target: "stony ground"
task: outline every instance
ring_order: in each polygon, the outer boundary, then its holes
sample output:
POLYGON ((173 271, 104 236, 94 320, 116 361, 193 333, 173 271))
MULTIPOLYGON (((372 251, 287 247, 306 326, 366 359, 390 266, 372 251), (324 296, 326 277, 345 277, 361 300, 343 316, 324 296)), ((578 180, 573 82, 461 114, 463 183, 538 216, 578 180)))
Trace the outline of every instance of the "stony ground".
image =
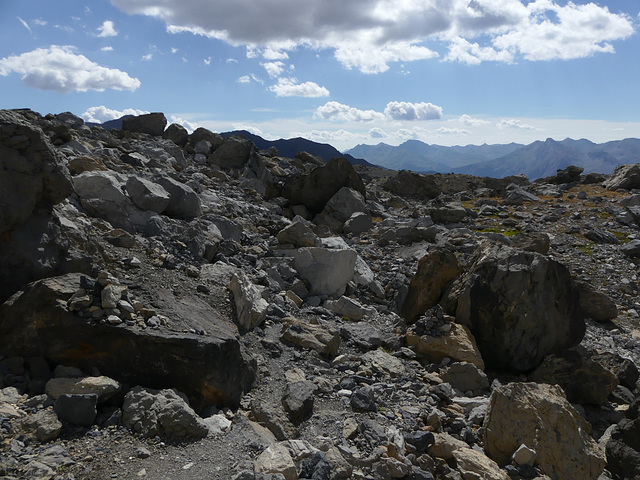
MULTIPOLYGON (((330 474, 317 469, 304 478, 439 478, 546 478, 539 466, 502 469, 490 465, 473 473, 447 453, 414 449, 401 437, 411 432, 449 433, 440 442, 461 441, 481 453, 484 446, 482 418, 493 388, 514 381, 527 381, 526 375, 486 369, 487 385, 469 393, 454 389, 442 379, 453 360, 428 361, 406 346, 405 333, 410 326, 398 313, 420 259, 437 246, 452 247, 463 266, 483 241, 509 243, 517 234, 546 233, 550 239, 548 257, 568 267, 574 278, 586 280, 615 302, 619 313, 615 319, 599 322, 589 319, 581 345, 592 352, 612 352, 640 366, 640 303, 638 299, 638 263, 620 247, 640 238, 636 222, 620 222, 621 201, 633 197, 633 192, 608 190, 599 184, 537 182, 525 188, 538 199, 507 206, 503 195, 484 196, 472 191, 442 194, 435 200, 395 194, 382 187, 393 172, 361 167, 360 172, 366 182, 367 204, 374 225, 364 233, 333 233, 327 228, 315 228, 319 238, 340 238, 371 268, 376 284, 347 284, 345 295, 357 302, 364 319, 357 320, 327 308, 327 295, 285 295, 301 285, 281 260, 292 247, 279 243, 275 235, 290 223, 293 213, 281 200, 268 200, 230 173, 198 178, 205 215, 224 216, 243 231, 235 241, 224 243, 211 263, 194 254, 188 245, 190 232, 173 229, 153 238, 138 234, 136 243, 123 248, 107 241, 110 224, 85 213, 74 195, 59 206, 67 217, 86 222, 84 241, 95 245, 97 270, 107 271, 129 289, 130 298, 150 309, 162 310, 166 298, 198 297, 230 324, 238 315, 233 295, 209 267, 217 261, 244 270, 255 284, 267 287, 269 307, 259 327, 237 330, 241 345, 256 363, 258 380, 236 407, 197 412, 205 417, 215 413, 231 421, 224 431, 211 431, 206 438, 181 440, 162 435, 145 437, 117 421, 107 421, 121 404, 122 395, 99 407, 97 420, 88 428, 65 423, 56 439, 43 443, 13 427, 12 420, 0 410, 0 478, 95 479, 251 479, 257 457, 277 441, 289 440, 289 450, 310 458, 318 448, 331 463, 330 474), (282 339, 291 316, 304 325, 317 324, 326 332, 338 332, 342 344, 330 355, 282 339), (282 399, 290 385, 312 386, 313 406, 304 417, 293 422, 283 408, 282 399), (432 224, 430 213, 441 206, 467 210, 458 221, 432 224), (360 389, 375 403, 373 409, 353 400, 360 389), (609 233, 605 238, 585 234, 596 231, 609 233)), ((636 387, 625 400, 618 394, 601 406, 577 405, 578 411, 593 424, 592 437, 598 442, 609 426, 618 423, 638 392, 636 387)), ((42 410, 52 403, 46 397, 12 390, 16 374, 4 378, 4 401, 26 414, 42 410)), ((170 332, 209 335, 187 317, 175 316, 156 328, 170 332)), ((600 479, 619 478, 605 470, 600 479)), ((140 328, 154 328, 137 319, 140 328)))

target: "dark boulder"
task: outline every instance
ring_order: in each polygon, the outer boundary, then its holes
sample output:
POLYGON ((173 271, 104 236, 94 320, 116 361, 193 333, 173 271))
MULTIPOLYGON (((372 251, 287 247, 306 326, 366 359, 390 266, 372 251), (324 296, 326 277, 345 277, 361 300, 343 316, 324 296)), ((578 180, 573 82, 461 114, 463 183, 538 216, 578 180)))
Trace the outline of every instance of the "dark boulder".
POLYGON ((396 176, 390 178, 384 183, 383 188, 398 195, 405 196, 403 195, 413 196, 425 199, 432 199, 438 197, 442 190, 435 182, 433 176, 420 174, 406 170, 400 170, 396 176))
POLYGON ((148 134, 154 136, 158 136, 162 135, 167 124, 167 120, 163 113, 157 112, 142 115, 123 118, 122 123, 122 130, 131 132, 148 134))

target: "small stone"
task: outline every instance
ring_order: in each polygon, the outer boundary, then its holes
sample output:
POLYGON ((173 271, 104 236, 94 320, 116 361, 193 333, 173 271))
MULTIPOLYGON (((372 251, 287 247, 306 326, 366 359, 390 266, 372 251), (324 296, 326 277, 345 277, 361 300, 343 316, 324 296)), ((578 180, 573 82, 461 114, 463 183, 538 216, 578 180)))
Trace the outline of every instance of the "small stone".
POLYGON ((136 451, 136 455, 138 458, 145 459, 151 456, 151 452, 146 448, 144 447, 139 447, 136 451))
POLYGON ((512 459, 517 465, 528 465, 532 466, 536 459, 537 455, 535 451, 529 448, 523 443, 513 454, 512 459))

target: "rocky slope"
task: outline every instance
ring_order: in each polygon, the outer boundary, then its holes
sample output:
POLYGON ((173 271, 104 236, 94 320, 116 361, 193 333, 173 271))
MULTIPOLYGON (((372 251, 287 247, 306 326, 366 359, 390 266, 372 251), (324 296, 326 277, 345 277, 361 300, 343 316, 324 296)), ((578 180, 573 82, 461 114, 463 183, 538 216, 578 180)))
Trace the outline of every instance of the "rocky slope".
POLYGON ((640 171, 637 165, 622 166, 607 178, 572 167, 532 184, 521 175, 502 180, 464 175, 425 175, 388 171, 335 159, 325 163, 307 153, 284 159, 274 148, 260 152, 251 141, 198 129, 191 134, 156 113, 124 120, 121 131, 90 127, 69 113, 43 116, 28 110, 0 111, 0 301, 0 478, 59 479, 376 479, 631 479, 640 476, 638 373, 640 342, 638 287, 640 171))

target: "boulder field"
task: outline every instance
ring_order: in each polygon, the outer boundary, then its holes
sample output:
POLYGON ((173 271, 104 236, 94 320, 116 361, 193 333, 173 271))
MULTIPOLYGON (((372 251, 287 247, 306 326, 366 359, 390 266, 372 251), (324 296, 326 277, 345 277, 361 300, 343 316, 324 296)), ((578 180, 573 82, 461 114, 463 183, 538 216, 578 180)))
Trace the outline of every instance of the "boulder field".
POLYGON ((475 480, 480 479, 623 480, 640 478, 639 409, 640 319, 638 293, 640 254, 640 196, 637 165, 626 165, 595 182, 574 166, 531 184, 524 176, 496 179, 457 175, 426 175, 351 164, 344 159, 320 159, 304 152, 285 159, 273 148, 262 152, 246 137, 224 137, 201 127, 191 133, 156 113, 129 118, 113 131, 87 125, 71 113, 41 115, 28 109, 0 112, 0 479, 95 480, 108 478, 274 480, 475 480))

